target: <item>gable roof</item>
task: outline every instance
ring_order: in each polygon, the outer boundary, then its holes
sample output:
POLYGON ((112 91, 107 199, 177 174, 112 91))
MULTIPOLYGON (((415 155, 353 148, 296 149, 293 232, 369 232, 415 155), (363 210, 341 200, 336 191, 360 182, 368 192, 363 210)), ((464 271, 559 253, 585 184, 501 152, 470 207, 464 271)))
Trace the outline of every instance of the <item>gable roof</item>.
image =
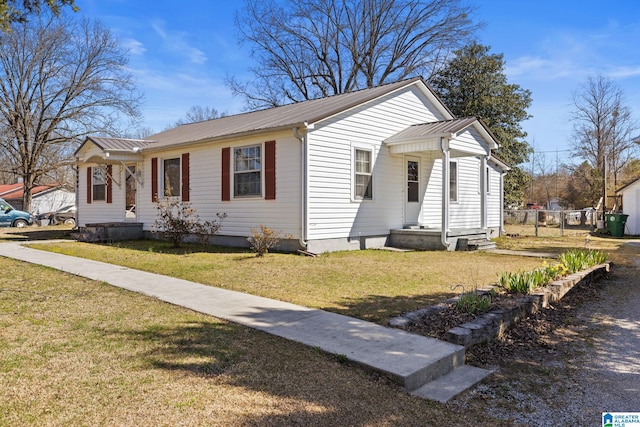
POLYGON ((137 139, 88 137, 76 151, 76 155, 89 140, 104 151, 126 151, 131 152, 152 150, 190 143, 219 140, 242 135, 248 135, 266 131, 311 126, 316 123, 407 87, 415 86, 426 95, 445 118, 455 117, 435 93, 420 76, 410 79, 323 98, 301 102, 199 122, 181 125, 150 136, 142 140, 137 139))
POLYGON ((630 182, 616 190, 616 194, 621 193, 622 193, 629 187, 639 182, 640 182, 640 178, 638 178, 630 182))
POLYGON ((398 142, 402 142, 426 138, 449 137, 453 134, 456 134, 472 126, 479 130, 482 135, 486 140, 495 144, 492 148, 497 148, 497 141, 487 126, 477 117, 462 118, 433 122, 413 125, 386 139, 385 142, 391 144, 398 142))
MULTIPOLYGON (((4 199, 9 200, 22 199, 24 192, 24 187, 22 183, 18 183, 14 184, 6 184, 0 185, 0 196, 4 199)), ((35 197, 60 188, 60 186, 56 184, 49 184, 47 185, 41 185, 34 187, 31 191, 33 196, 35 197)))
POLYGON ((433 99, 435 106, 440 108, 443 116, 454 116, 439 99, 433 90, 425 83, 421 77, 411 79, 375 87, 318 99, 300 102, 252 112, 234 115, 206 121, 182 125, 153 135, 148 138, 151 142, 146 148, 152 149, 191 142, 220 139, 245 134, 257 133, 268 130, 287 129, 295 127, 301 127, 313 124, 409 86, 416 85, 426 94, 433 99))

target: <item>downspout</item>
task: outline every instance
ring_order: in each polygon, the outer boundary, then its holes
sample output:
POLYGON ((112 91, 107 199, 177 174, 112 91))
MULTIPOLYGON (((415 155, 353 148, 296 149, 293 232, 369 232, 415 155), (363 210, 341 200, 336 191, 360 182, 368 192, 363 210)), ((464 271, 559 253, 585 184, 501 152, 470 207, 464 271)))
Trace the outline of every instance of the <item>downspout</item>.
POLYGON ((301 231, 299 239, 300 245, 306 250, 308 245, 307 236, 307 227, 308 221, 307 216, 308 194, 307 186, 308 188, 307 151, 307 138, 299 133, 298 127, 293 127, 293 136, 301 142, 301 170, 302 174, 301 193, 301 231))
POLYGON ((450 187, 450 169, 449 164, 450 160, 450 156, 448 140, 446 141, 443 137, 439 137, 440 147, 443 154, 442 177, 442 208, 441 231, 441 244, 449 251, 449 240, 448 242, 447 237, 449 230, 450 187))
POLYGON ((504 235, 506 234, 506 230, 504 228, 504 208, 505 210, 504 203, 504 178, 505 172, 503 169, 500 174, 500 208, 499 213, 500 211, 500 235, 504 235))
POLYGON ((80 201, 79 192, 79 167, 78 163, 79 161, 79 157, 76 157, 76 160, 74 168, 75 176, 75 204, 76 212, 75 216, 76 222, 74 228, 78 229, 80 222, 80 215, 81 213, 79 207, 79 199, 80 201))

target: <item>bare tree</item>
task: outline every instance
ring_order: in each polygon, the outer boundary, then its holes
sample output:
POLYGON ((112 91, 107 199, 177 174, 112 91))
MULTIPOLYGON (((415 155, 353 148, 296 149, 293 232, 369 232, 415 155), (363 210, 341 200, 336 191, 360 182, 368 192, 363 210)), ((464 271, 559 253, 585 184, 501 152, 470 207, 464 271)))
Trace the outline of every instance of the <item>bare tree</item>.
POLYGON ((28 210, 31 205, 31 190, 46 176, 69 160, 79 141, 89 134, 119 135, 123 132, 118 128, 123 118, 136 119, 141 98, 135 90, 133 78, 125 68, 129 57, 108 29, 96 22, 61 20, 49 17, 13 25, 12 31, 0 37, 0 126, 5 130, 0 143, 15 173, 22 178, 25 187, 23 205, 28 210))
POLYGON ((28 15, 39 14, 45 5, 53 13, 57 16, 61 13, 63 6, 68 6, 74 11, 80 10, 75 5, 73 0, 0 0, 0 32, 11 32, 11 24, 17 22, 26 22, 28 15))
POLYGON ((233 78, 226 79, 234 93, 244 95, 249 109, 262 108, 338 94, 400 80, 417 75, 428 77, 443 64, 452 51, 468 43, 479 26, 471 21, 472 7, 464 5, 462 0, 289 0, 276 2, 272 0, 245 0, 243 9, 236 17, 236 24, 242 41, 250 44, 252 54, 257 63, 251 70, 256 78, 251 82, 240 82, 233 78))
MULTIPOLYGON (((600 194, 605 195, 607 190, 606 180, 609 175, 613 178, 613 189, 617 186, 619 174, 635 153, 636 145, 632 139, 633 134, 638 130, 638 124, 632 117, 630 109, 624 103, 623 91, 605 76, 589 76, 586 81, 572 96, 573 109, 571 116, 573 123, 573 149, 576 156, 585 160, 600 174, 601 180, 594 184, 600 188, 600 194)), ((605 199, 602 206, 606 206, 605 199)))
POLYGON ((195 105, 190 108, 187 112, 184 118, 182 118, 176 121, 175 126, 209 120, 216 119, 222 117, 224 117, 228 114, 225 112, 219 113, 217 109, 209 107, 203 107, 199 105, 195 105))

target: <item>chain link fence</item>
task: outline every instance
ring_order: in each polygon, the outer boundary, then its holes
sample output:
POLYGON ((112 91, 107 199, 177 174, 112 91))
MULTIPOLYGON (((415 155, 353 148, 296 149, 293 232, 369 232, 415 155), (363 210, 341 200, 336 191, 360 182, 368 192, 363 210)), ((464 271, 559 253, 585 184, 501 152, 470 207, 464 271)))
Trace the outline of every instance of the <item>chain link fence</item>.
POLYGON ((537 209, 529 210, 504 210, 504 229, 508 235, 548 237, 571 235, 583 235, 591 231, 595 230, 598 224, 598 219, 595 210, 591 209, 577 210, 564 210, 560 211, 537 209))

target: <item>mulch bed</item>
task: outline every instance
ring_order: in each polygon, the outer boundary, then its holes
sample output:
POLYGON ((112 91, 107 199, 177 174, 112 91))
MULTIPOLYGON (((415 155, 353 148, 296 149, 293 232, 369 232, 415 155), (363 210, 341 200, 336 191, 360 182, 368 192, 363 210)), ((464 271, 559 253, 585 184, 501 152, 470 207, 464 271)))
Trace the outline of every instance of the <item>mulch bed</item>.
MULTIPOLYGON (((564 325, 571 318, 573 313, 583 302, 600 298, 600 292, 603 285, 599 282, 583 283, 576 286, 550 308, 542 309, 517 323, 502 336, 488 343, 477 345, 466 350, 466 363, 477 366, 486 366, 495 365, 515 354, 527 354, 531 356, 538 354, 551 354, 556 352, 558 344, 555 340, 549 339, 549 335, 558 327, 564 325)), ((438 312, 433 313, 408 329, 411 332, 440 339, 444 339, 448 330, 474 319, 475 315, 457 311, 453 305, 438 312)), ((500 294, 493 299, 491 309, 508 306, 515 303, 516 297, 500 294)))

